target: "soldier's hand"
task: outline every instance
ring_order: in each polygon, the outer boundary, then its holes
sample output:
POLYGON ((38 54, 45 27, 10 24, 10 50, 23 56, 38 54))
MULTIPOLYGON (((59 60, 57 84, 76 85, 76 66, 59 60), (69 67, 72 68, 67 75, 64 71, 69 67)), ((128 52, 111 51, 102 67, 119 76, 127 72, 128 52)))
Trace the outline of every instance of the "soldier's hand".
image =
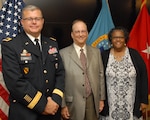
POLYGON ((47 115, 48 114, 55 115, 55 114, 57 111, 59 107, 59 105, 54 101, 53 101, 51 97, 48 97, 47 99, 47 103, 44 111, 43 114, 47 115))

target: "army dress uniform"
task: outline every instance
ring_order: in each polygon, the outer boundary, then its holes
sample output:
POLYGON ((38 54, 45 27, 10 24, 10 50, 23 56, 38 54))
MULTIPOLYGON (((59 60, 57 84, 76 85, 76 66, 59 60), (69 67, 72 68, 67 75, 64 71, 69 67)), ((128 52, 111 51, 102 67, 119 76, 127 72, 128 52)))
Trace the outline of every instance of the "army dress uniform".
POLYGON ((54 116, 52 115, 42 115, 42 113, 47 103, 47 98, 48 96, 52 97, 53 100, 60 105, 62 100, 64 88, 64 69, 61 58, 59 54, 57 42, 48 38, 41 36, 42 52, 38 52, 37 48, 25 33, 22 33, 15 38, 13 39, 7 39, 3 40, 2 45, 2 69, 4 80, 8 89, 10 93, 10 103, 9 116, 9 120, 59 120, 60 118, 60 106, 58 111, 54 116))

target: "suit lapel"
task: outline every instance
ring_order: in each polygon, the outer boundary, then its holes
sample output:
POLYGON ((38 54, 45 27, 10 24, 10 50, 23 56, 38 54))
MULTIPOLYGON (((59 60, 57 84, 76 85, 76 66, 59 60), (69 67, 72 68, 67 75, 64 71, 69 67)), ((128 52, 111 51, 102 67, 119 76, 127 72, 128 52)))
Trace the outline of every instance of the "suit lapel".
POLYGON ((70 49, 70 56, 73 61, 81 68, 82 68, 81 62, 76 52, 74 46, 73 48, 73 44, 70 49))
POLYGON ((87 51, 87 69, 89 67, 91 60, 93 56, 92 51, 89 46, 86 47, 87 51))

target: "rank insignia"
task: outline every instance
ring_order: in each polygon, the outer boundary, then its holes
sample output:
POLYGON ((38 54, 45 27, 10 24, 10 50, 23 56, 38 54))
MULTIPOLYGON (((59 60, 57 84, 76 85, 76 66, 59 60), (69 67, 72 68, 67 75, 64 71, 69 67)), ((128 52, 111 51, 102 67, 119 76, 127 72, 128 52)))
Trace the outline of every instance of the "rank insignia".
POLYGON ((30 53, 26 50, 24 49, 21 54, 21 60, 23 61, 28 60, 32 60, 31 53, 30 53))
POLYGON ((3 40, 3 41, 8 42, 12 40, 12 38, 8 37, 4 39, 3 40))
POLYGON ((56 41, 56 39, 52 37, 50 37, 51 40, 56 41))
POLYGON ((25 74, 28 74, 29 72, 29 68, 28 67, 24 67, 24 69, 23 70, 25 74))
POLYGON ((32 101, 32 99, 29 95, 25 95, 24 98, 28 103, 32 101))
POLYGON ((50 45, 50 49, 48 51, 49 54, 53 54, 58 53, 57 48, 55 47, 51 47, 50 45))

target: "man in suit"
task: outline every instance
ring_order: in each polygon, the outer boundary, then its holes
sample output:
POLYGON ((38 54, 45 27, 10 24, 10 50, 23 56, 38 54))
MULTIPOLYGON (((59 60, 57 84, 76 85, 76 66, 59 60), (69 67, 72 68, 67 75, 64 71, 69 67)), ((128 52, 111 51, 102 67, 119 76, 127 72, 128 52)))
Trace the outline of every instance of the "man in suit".
POLYGON ((62 106, 62 116, 64 119, 77 120, 98 120, 99 116, 99 111, 100 113, 104 106, 103 100, 105 99, 105 87, 104 83, 103 66, 99 49, 86 45, 86 41, 88 37, 88 33, 87 26, 85 22, 81 20, 75 20, 72 25, 72 29, 71 36, 73 40, 73 44, 61 50, 60 51, 61 56, 64 64, 65 70, 65 91, 62 106), (83 62, 80 55, 82 50, 79 50, 82 48, 86 59, 83 61, 88 61, 84 64, 86 64, 86 68, 84 68, 82 62, 83 62), (90 92, 86 91, 87 86, 90 92), (88 81, 88 85, 86 85, 86 80, 88 81))
POLYGON ((51 39, 44 37, 41 33, 42 27, 43 29, 44 19, 41 10, 37 7, 32 5, 28 5, 23 9, 22 14, 22 18, 21 23, 23 27, 24 32, 20 34, 15 38, 11 39, 12 38, 7 38, 3 40, 2 47, 2 70, 5 82, 8 89, 10 93, 10 99, 9 120, 61 120, 61 105, 63 96, 64 86, 64 69, 62 61, 59 53, 58 48, 57 42, 51 39))

